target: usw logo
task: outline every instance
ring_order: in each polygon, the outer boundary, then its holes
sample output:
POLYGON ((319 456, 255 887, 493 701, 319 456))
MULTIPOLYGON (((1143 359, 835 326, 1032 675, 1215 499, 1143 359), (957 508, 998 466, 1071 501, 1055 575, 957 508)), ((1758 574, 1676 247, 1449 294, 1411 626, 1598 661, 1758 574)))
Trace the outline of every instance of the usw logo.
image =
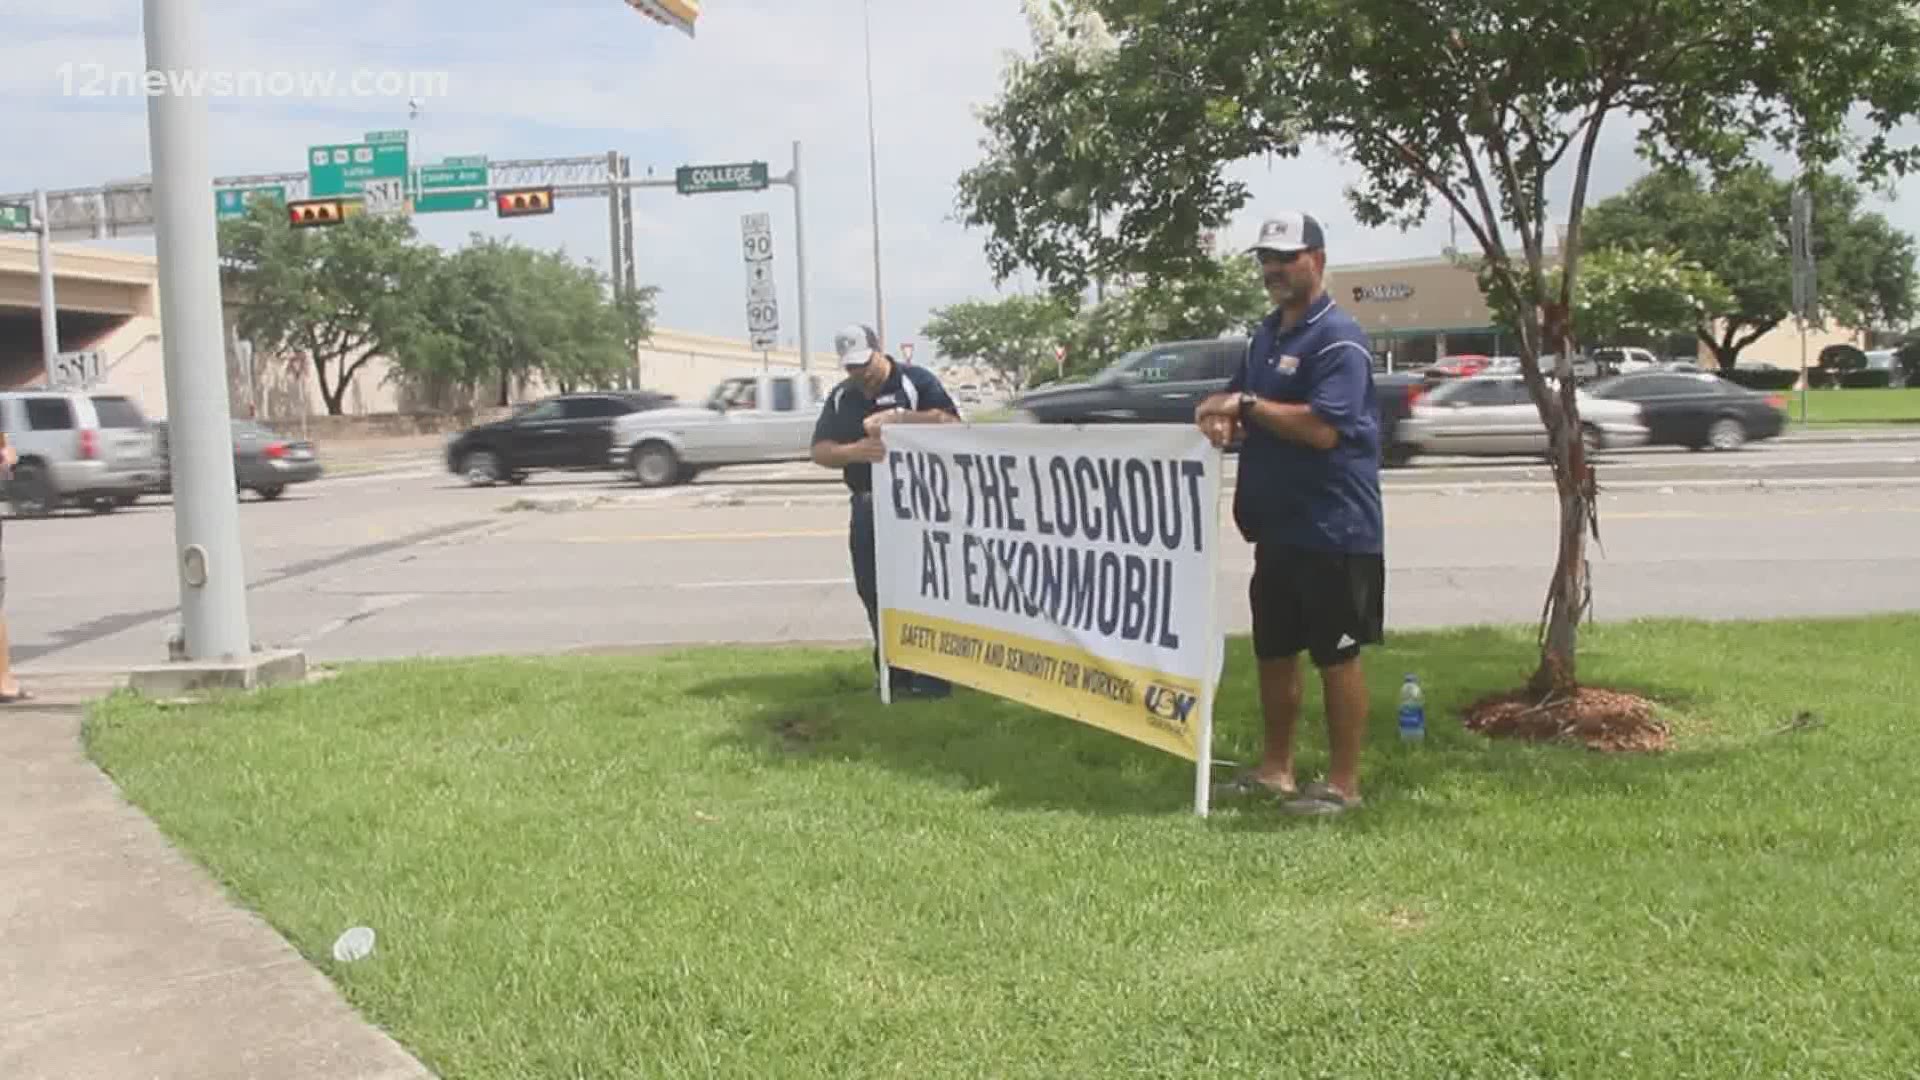
POLYGON ((1149 686, 1144 694, 1143 703, 1153 724, 1170 730, 1183 731, 1188 727, 1190 715, 1197 703, 1197 695, 1165 685, 1154 684, 1149 686))

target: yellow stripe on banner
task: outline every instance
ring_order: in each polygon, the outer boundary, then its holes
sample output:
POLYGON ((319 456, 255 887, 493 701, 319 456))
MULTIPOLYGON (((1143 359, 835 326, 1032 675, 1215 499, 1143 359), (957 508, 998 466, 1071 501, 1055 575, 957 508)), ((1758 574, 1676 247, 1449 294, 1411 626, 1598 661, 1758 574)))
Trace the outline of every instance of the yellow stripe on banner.
POLYGON ((882 609, 881 620, 887 663, 933 675, 1111 732, 1186 759, 1197 761, 1202 687, 1197 680, 1110 661, 1080 649, 983 627, 894 609, 882 609))

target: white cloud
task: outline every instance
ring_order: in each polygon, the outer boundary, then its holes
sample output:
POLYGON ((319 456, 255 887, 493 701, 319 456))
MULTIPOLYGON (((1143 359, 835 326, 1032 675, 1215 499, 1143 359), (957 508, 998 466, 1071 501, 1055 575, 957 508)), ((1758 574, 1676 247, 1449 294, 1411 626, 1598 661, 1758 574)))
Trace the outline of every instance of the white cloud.
MULTIPOLYGON (((210 152, 216 176, 300 170, 309 144, 353 139, 368 130, 411 126, 418 157, 484 153, 496 159, 628 153, 637 174, 668 178, 680 164, 760 159, 782 174, 794 139, 804 142, 812 343, 819 350, 838 324, 874 313, 862 0, 739 0, 710 4, 694 41, 660 27, 615 0, 562 0, 548 5, 498 8, 441 0, 348 11, 297 0, 205 4, 208 65, 219 70, 446 71, 450 90, 411 120, 402 98, 231 99, 214 102, 210 152)), ((955 179, 976 157, 979 132, 972 110, 995 94, 1005 53, 1030 47, 1019 0, 891 0, 873 5, 874 83, 888 338, 915 338, 933 306, 994 292, 982 255, 982 237, 952 222, 955 179)), ((0 140, 15 151, 0 161, 0 190, 84 186, 147 172, 145 100, 62 97, 60 64, 141 69, 140 7, 121 0, 66 0, 58 13, 14 14, 0 51, 0 140)), ((711 333, 744 335, 744 283, 737 241, 741 212, 766 209, 774 222, 784 338, 798 335, 792 194, 778 185, 765 194, 680 197, 669 189, 635 191, 635 252, 641 280, 660 285, 663 324, 711 333)), ((1429 255, 1449 240, 1444 211, 1415 231, 1362 230, 1351 220, 1342 192, 1353 171, 1325 153, 1237 164, 1256 197, 1225 238, 1237 244, 1264 212, 1283 206, 1306 208, 1326 223, 1337 261, 1429 255)), ((419 217, 423 236, 453 247, 478 230, 607 262, 608 217, 603 200, 570 199, 551 217, 503 223, 483 213, 419 217)), ((1625 125, 1611 131, 1595 168, 1594 199, 1617 192, 1641 171, 1625 125)), ((1920 209, 1907 187, 1887 211, 1899 226, 1920 232, 1920 209)))

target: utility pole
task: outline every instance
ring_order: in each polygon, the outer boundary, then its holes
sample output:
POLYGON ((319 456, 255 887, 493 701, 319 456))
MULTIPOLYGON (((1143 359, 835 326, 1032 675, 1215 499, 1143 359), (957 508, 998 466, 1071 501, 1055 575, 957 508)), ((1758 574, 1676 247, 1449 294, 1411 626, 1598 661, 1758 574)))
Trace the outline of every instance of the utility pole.
POLYGON ((875 133, 875 112, 872 73, 872 51, 870 25, 870 0, 863 3, 863 25, 865 29, 866 53, 866 78, 870 159, 870 190, 873 238, 875 313, 875 330, 883 346, 889 340, 886 333, 882 282, 880 226, 878 209, 877 148, 875 133))
POLYGON ((38 227, 39 298, 41 310, 41 330, 47 388, 52 391, 56 386, 56 370, 59 348, 54 282, 54 263, 51 238, 52 226, 44 191, 36 189, 34 193, 33 214, 38 227))
MULTIPOLYGON (((208 148, 208 109, 203 97, 162 93, 150 96, 148 109, 169 429, 177 558, 185 649, 189 661, 239 660, 252 655, 232 451, 231 416, 225 367, 215 208, 207 193, 212 185, 208 148)), ((203 21, 201 0, 143 0, 146 61, 150 72, 203 71, 203 21)))
POLYGON ((810 371, 806 258, 801 157, 801 140, 794 140, 792 146, 792 164, 788 179, 794 198, 798 298, 800 367, 802 372, 810 371))

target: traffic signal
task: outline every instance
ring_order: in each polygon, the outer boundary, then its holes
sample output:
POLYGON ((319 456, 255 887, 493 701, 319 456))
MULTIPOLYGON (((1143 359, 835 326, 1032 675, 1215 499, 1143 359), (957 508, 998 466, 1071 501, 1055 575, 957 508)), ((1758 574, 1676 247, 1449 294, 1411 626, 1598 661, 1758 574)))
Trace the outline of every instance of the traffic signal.
POLYGON ((349 212, 346 200, 335 198, 331 199, 314 199, 293 201, 288 204, 289 224, 294 228, 309 228, 336 225, 342 222, 349 212))
POLYGON ((695 33, 695 26, 700 16, 701 0, 627 0, 628 4, 652 20, 670 28, 677 29, 692 38, 695 33))
POLYGON ((497 216, 502 218, 553 213, 553 191, 551 187, 502 191, 496 197, 497 216))

